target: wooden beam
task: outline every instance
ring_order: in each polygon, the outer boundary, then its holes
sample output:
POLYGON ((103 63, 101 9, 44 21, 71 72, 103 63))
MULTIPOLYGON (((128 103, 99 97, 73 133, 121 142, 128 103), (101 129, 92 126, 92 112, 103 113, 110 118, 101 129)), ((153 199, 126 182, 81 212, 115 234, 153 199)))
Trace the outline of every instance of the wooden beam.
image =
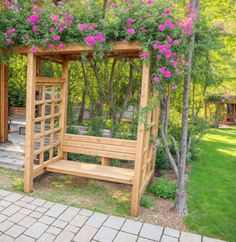
POLYGON ((26 106, 26 127, 25 148, 25 158, 24 179, 24 190, 27 194, 28 193, 33 191, 33 173, 34 151, 34 142, 35 112, 35 92, 36 86, 35 88, 36 78, 36 57, 33 53, 29 53, 28 55, 27 76, 27 85, 26 106))
POLYGON ((3 143, 8 141, 8 111, 9 113, 8 106, 8 68, 6 65, 2 64, 0 64, 0 142, 4 142, 3 143))
MULTIPOLYGON (((36 55, 52 55, 57 54, 57 56, 60 55, 66 55, 79 54, 84 52, 91 53, 95 50, 94 49, 90 47, 85 46, 78 44, 68 44, 63 48, 59 48, 61 47, 57 46, 53 49, 51 49, 47 47, 36 47, 36 55)), ((113 53, 126 53, 135 52, 139 53, 142 49, 140 43, 138 42, 128 42, 126 43, 122 42, 119 42, 115 43, 111 51, 107 51, 113 53)), ((30 47, 26 47, 22 46, 23 47, 17 46, 19 47, 15 47, 12 49, 14 53, 19 54, 27 54, 32 52, 32 50, 30 47)))
MULTIPOLYGON (((134 178, 132 195, 131 204, 131 215, 133 216, 137 216, 138 212, 140 197, 141 180, 142 172, 143 158, 143 154, 145 138, 145 126, 144 122, 139 122, 138 128, 137 139, 137 145, 136 156, 134 174, 134 178)), ((151 65, 146 63, 143 64, 142 84, 141 91, 140 104, 140 108, 143 108, 147 106, 149 101, 150 85, 150 79, 151 65)), ((149 61, 150 63, 150 58, 149 61)))

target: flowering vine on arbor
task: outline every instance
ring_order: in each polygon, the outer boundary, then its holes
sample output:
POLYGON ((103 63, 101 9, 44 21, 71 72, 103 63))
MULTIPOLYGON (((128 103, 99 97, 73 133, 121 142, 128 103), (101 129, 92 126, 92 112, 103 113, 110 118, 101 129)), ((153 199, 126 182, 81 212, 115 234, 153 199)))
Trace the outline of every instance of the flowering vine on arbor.
POLYGON ((121 3, 116 4, 111 1, 108 4, 105 15, 99 3, 92 1, 86 1, 82 4, 72 0, 60 1, 56 6, 53 1, 47 0, 42 4, 41 0, 24 1, 19 0, 17 4, 13 6, 10 2, 5 1, 5 9, 1 11, 0 20, 0 48, 3 49, 18 45, 31 46, 32 52, 37 53, 37 46, 47 46, 52 49, 56 46, 63 48, 68 43, 78 43, 86 45, 98 51, 107 51, 115 41, 139 41, 143 46, 144 52, 139 55, 145 61, 151 57, 153 68, 153 82, 157 87, 161 87, 160 83, 170 83, 174 91, 177 87, 178 83, 181 79, 186 65, 185 56, 188 49, 188 38, 191 33, 194 15, 191 11, 191 6, 187 6, 190 8, 190 13, 185 20, 179 19, 170 7, 158 1, 148 0, 118 1, 121 3))

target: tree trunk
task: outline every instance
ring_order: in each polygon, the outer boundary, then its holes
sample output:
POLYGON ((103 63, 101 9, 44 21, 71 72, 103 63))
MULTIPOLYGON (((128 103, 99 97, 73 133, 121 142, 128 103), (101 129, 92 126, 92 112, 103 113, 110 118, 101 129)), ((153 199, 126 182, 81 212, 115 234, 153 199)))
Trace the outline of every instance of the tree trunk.
MULTIPOLYGON (((194 51, 195 37, 195 29, 194 29, 191 36, 190 45, 190 49, 188 59, 188 68, 187 75, 184 82, 184 92, 183 96, 182 113, 182 121, 181 142, 181 146, 179 167, 179 174, 177 186, 176 197, 174 208, 175 211, 181 213, 187 213, 186 195, 185 188, 185 179, 186 181, 185 175, 186 163, 188 144, 188 122, 189 108, 190 86, 191 82, 192 64, 193 55, 194 51)), ((199 16, 200 6, 200 0, 192 0, 191 2, 196 12, 197 16, 199 16)))

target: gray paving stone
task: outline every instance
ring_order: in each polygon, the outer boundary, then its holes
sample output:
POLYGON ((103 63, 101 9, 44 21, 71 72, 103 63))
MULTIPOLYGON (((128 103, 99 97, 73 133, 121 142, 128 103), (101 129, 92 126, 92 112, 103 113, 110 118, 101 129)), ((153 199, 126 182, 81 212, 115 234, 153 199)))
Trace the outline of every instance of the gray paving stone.
POLYGON ((37 206, 32 204, 27 204, 27 209, 34 210, 38 207, 37 206))
POLYGON ((47 233, 49 233, 57 236, 57 235, 61 233, 62 230, 53 226, 50 226, 47 231, 47 233))
POLYGON ((93 238, 96 233, 98 229, 92 226, 86 225, 85 224, 77 234, 74 239, 74 241, 79 242, 90 242, 92 238, 93 238))
POLYGON ((4 190, 0 189, 0 195, 1 197, 5 197, 11 194, 11 192, 4 190))
POLYGON ((42 207, 49 209, 50 208, 56 204, 54 203, 49 201, 45 203, 42 207))
POLYGON ((39 220, 39 222, 49 225, 51 225, 55 220, 56 219, 48 216, 43 215, 45 216, 42 216, 39 220))
POLYGON ((44 215, 42 213, 35 211, 34 211, 30 214, 29 215, 30 217, 38 219, 42 217, 44 215))
POLYGON ((13 204, 11 205, 2 211, 0 212, 3 214, 7 216, 11 216, 21 209, 22 208, 13 204))
POLYGON ((35 198, 27 196, 25 196, 20 199, 20 200, 24 202, 31 203, 35 198))
POLYGON ((0 232, 4 232, 8 230, 8 229, 14 225, 15 224, 11 222, 6 220, 7 221, 2 222, 0 225, 0 232))
POLYGON ((24 218, 26 217, 26 215, 22 213, 18 212, 16 213, 8 219, 10 221, 14 223, 18 223, 19 222, 24 218))
POLYGON ((74 237, 74 234, 72 232, 68 231, 64 230, 66 231, 61 231, 63 232, 59 234, 59 235, 55 240, 55 242, 71 242, 74 237))
POLYGON ((13 241, 16 240, 11 237, 7 235, 3 234, 0 236, 0 241, 3 242, 15 242, 13 241))
POLYGON ((24 235, 19 236, 15 241, 16 242, 35 242, 35 239, 29 237, 23 234, 24 235))
POLYGON ((27 215, 28 215, 33 212, 33 210, 25 208, 22 208, 19 212, 24 214, 27 215))
POLYGON ((4 210, 5 208, 1 206, 0 207, 0 211, 4 210))
POLYGON ((163 235, 162 239, 161 237, 161 242, 178 242, 178 239, 177 238, 166 235, 163 235))
POLYGON ((94 240, 101 242, 112 242, 117 234, 118 232, 117 230, 110 228, 105 227, 101 227, 97 233, 96 234, 94 238, 94 240))
POLYGON ((15 202, 19 200, 19 199, 23 197, 23 195, 15 193, 12 193, 8 195, 3 199, 10 202, 15 202))
POLYGON ((47 202, 45 200, 39 199, 35 199, 30 203, 37 206, 41 206, 45 204, 47 202))
POLYGON ((207 237, 203 237, 203 238, 202 242, 227 242, 222 240, 216 239, 215 239, 207 237))
POLYGON ((66 209, 59 217, 59 219, 64 221, 69 222, 79 213, 80 209, 78 208, 72 207, 70 207, 66 209))
POLYGON ((23 220, 18 223, 18 224, 27 228, 28 228, 34 224, 37 220, 34 218, 29 217, 25 217, 23 220))
POLYGON ((121 229, 122 231, 127 232, 132 234, 136 234, 137 235, 139 233, 142 226, 142 223, 140 222, 135 221, 131 220, 126 220, 121 229))
POLYGON ((14 238, 16 238, 20 236, 20 235, 27 229, 19 225, 13 225, 10 229, 5 232, 5 234, 6 234, 14 238))
POLYGON ((180 231, 166 227, 165 226, 164 233, 166 235, 168 235, 174 237, 179 238, 180 234, 180 231))
POLYGON ((162 227, 150 224, 144 224, 141 230, 140 235, 142 237, 153 240, 159 241, 161 238, 164 228, 162 227))
POLYGON ((23 201, 20 200, 14 203, 15 205, 23 207, 23 208, 28 206, 28 203, 27 203, 23 201))
POLYGON ((140 238, 136 241, 139 242, 153 242, 155 241, 143 238, 140 238))
POLYGON ((122 226, 125 221, 125 219, 123 218, 118 217, 114 216, 109 216, 108 218, 103 225, 107 227, 112 228, 119 230, 122 226))
POLYGON ((78 215, 74 217, 70 223, 70 224, 78 227, 82 227, 88 219, 88 217, 80 215, 78 215))
POLYGON ((81 228, 70 224, 64 229, 71 232, 75 234, 78 233, 78 232, 80 229, 81 228))
POLYGON ((94 213, 89 219, 86 223, 88 225, 98 228, 104 223, 108 216, 104 214, 98 213, 94 213))
POLYGON ((44 241, 49 242, 53 242, 55 239, 57 237, 53 235, 48 233, 44 233, 37 241, 38 242, 46 242, 44 241))
POLYGON ((0 206, 5 207, 7 207, 11 205, 12 203, 8 201, 2 200, 0 202, 0 206))
POLYGON ((93 215, 91 214, 95 213, 91 211, 86 209, 81 209, 79 213, 81 215, 89 217, 93 215))
POLYGON ((24 234, 30 237, 37 239, 39 239, 42 235, 48 228, 49 226, 39 222, 37 222, 35 223, 26 230, 24 234))
POLYGON ((194 242, 201 242, 201 236, 199 235, 185 232, 181 232, 180 239, 179 241, 182 242, 191 242, 189 241, 194 242))
POLYGON ((126 242, 124 241, 131 242, 136 242, 138 237, 135 235, 120 231, 117 235, 115 239, 114 238, 114 242, 126 242))
POLYGON ((67 206, 60 204, 56 204, 48 210, 45 215, 57 218, 58 217, 66 210, 67 206))
POLYGON ((43 207, 38 207, 34 210, 41 213, 43 213, 47 212, 48 209, 43 207))
POLYGON ((1 223, 7 219, 9 218, 5 215, 0 214, 0 223, 1 223))
POLYGON ((55 227, 63 229, 69 224, 67 222, 63 221, 57 219, 57 220, 54 221, 52 225, 55 227))

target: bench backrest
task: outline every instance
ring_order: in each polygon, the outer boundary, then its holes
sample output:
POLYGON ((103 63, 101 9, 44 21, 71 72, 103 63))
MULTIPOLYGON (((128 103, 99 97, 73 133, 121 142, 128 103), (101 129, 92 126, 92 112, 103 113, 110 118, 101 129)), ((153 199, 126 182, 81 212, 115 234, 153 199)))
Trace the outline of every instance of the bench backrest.
POLYGON ((135 160, 136 154, 136 149, 137 143, 136 141, 119 139, 99 137, 79 135, 65 134, 63 142, 63 152, 76 153, 93 156, 103 157, 124 160, 135 160))

